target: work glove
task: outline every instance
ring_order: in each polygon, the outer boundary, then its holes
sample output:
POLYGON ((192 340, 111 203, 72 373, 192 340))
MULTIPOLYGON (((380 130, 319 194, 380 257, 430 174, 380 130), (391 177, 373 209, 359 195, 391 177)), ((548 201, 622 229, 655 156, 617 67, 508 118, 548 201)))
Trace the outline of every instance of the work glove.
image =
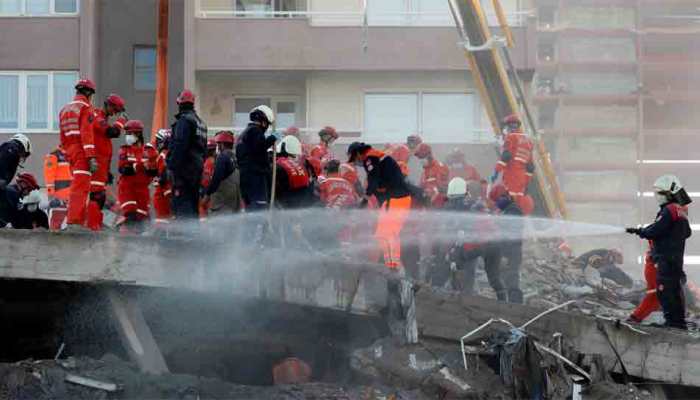
POLYGON ((123 113, 119 115, 119 116, 116 120, 114 124, 114 125, 120 129, 123 129, 127 122, 128 122, 128 117, 124 114, 126 113, 123 113))
POLYGON ((97 171, 98 167, 98 163, 96 159, 95 158, 91 158, 88 160, 89 166, 89 170, 91 174, 93 174, 97 171))
POLYGON ((641 228, 633 227, 628 227, 630 228, 626 228, 626 233, 637 235, 640 235, 641 233, 641 228))

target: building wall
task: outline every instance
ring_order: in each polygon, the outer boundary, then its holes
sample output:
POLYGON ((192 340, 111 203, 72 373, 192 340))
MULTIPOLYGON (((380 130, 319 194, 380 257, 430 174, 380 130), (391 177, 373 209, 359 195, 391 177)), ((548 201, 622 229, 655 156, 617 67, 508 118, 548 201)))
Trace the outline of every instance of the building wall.
POLYGON ((80 17, 14 18, 2 17, 0 21, 0 70, 79 70, 80 38, 80 17))

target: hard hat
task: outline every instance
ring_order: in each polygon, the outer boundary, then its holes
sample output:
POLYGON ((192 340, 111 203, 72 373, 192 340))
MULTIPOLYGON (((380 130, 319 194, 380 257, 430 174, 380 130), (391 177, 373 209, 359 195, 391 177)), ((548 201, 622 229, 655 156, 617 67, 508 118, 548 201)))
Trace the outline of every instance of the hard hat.
POLYGON ((448 154, 446 158, 446 162, 449 164, 454 164, 463 163, 465 160, 465 155, 463 151, 459 148, 453 148, 448 154))
POLYGON ((96 90, 96 86, 94 82, 92 80, 88 79, 81 79, 76 82, 75 89, 77 90, 82 89, 86 89, 90 90, 93 92, 97 91, 96 90))
POLYGON ((337 132, 336 129, 330 126, 325 127, 319 131, 319 136, 321 137, 325 136, 329 136, 334 140, 335 140, 339 137, 337 132))
POLYGON ((298 137, 300 132, 298 128, 294 126, 291 126, 286 129, 284 133, 286 134, 284 135, 294 136, 298 137))
POLYGON ((663 175, 656 179, 653 185, 654 189, 657 193, 667 193, 672 195, 678 193, 679 190, 684 189, 678 177, 671 175, 663 175))
POLYGON ((15 179, 17 185, 24 191, 31 191, 39 189, 39 186, 37 181, 33 174, 26 172, 24 172, 17 175, 15 179))
POLYGON ((258 112, 264 115, 264 116, 271 125, 275 122, 275 118, 273 110, 268 106, 266 105, 260 105, 251 110, 250 115, 251 113, 251 120, 253 120, 252 115, 258 112))
POLYGON ((207 140, 207 149, 210 150, 215 150, 217 146, 216 147, 216 143, 215 138, 211 137, 210 136, 207 140))
POLYGON ((412 134, 407 137, 406 144, 410 147, 414 147, 422 143, 423 142, 421 137, 417 134, 412 134))
POLYGON ((125 110, 125 102, 123 98, 116 94, 111 94, 106 98, 105 102, 110 105, 114 107, 118 112, 121 112, 125 110))
POLYGON ((463 178, 459 177, 454 177, 456 178, 451 179, 448 185, 447 194, 448 197, 456 197, 465 196, 467 192, 467 182, 463 178))
POLYGON ((30 139, 25 135, 23 134, 16 134, 10 138, 13 140, 17 141, 21 143, 24 149, 24 150, 27 154, 31 154, 32 147, 30 139))
POLYGON ((516 125, 514 124, 520 125, 521 123, 520 119, 517 114, 513 114, 506 116, 503 120, 503 124, 506 125, 516 125))
POLYGON ((179 94, 176 101, 178 105, 183 104, 194 104, 196 99, 195 95, 194 94, 191 90, 187 89, 186 89, 179 93, 179 94))
POLYGON ((300 156, 302 153, 302 146, 300 141, 296 137, 292 136, 285 136, 282 140, 277 146, 276 150, 279 154, 284 150, 288 154, 295 156, 300 156))
POLYGON ((138 120, 130 120, 126 123, 125 127, 125 131, 131 133, 138 133, 142 134, 144 129, 144 125, 142 121, 138 120))
POLYGON ((229 131, 220 131, 215 135, 214 139, 216 143, 223 143, 234 144, 235 142, 235 138, 233 132, 229 131))
POLYGON ((349 163, 353 163, 358 156, 363 152, 372 147, 362 142, 354 142, 349 145, 347 150, 348 160, 349 163))
POLYGON ((161 142, 171 137, 172 133, 171 129, 159 129, 156 134, 156 141, 161 142))
POLYGON ((416 157, 420 159, 424 159, 426 158, 432 154, 432 151, 431 146, 425 143, 420 143, 416 148, 414 153, 416 157))
POLYGON ((22 197, 20 201, 22 205, 37 204, 41 203, 42 199, 41 193, 39 190, 35 189, 25 196, 22 197))
POLYGON ((489 193, 489 200, 495 202, 500 198, 508 195, 508 191, 507 190, 503 184, 495 184, 491 189, 489 193))

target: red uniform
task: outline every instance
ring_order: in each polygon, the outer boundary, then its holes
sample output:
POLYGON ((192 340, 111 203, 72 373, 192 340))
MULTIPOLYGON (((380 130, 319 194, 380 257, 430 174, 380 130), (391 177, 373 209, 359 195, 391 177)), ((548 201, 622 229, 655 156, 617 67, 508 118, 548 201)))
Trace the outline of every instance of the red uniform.
POLYGON ((308 156, 309 163, 313 166, 316 176, 320 176, 326 163, 331 160, 334 159, 334 155, 324 142, 319 144, 310 149, 308 156))
POLYGON ((525 134, 521 132, 512 132, 507 135, 503 146, 501 159, 496 166, 496 171, 502 174, 504 185, 513 199, 517 198, 524 195, 534 170, 532 154, 533 150, 533 144, 530 138, 525 134))
POLYGON ((91 193, 87 211, 87 226, 91 229, 96 231, 101 230, 103 219, 102 209, 104 205, 105 189, 108 179, 113 152, 112 139, 118 137, 126 122, 123 118, 118 119, 112 126, 108 122, 108 117, 103 109, 94 109, 93 129, 96 159, 98 164, 98 168, 92 175, 91 180, 90 193, 91 193))
POLYGON ((135 214, 135 219, 140 221, 149 218, 149 185, 153 178, 153 174, 147 171, 156 171, 158 154, 154 147, 149 144, 143 145, 135 144, 121 146, 119 156, 119 167, 120 171, 127 169, 133 170, 133 174, 122 174, 119 179, 118 188, 118 194, 121 210, 124 216, 131 214, 135 214))
POLYGON ((656 277, 657 271, 657 267, 650 254, 651 250, 645 255, 645 262, 644 273, 647 289, 646 293, 643 299, 636 309, 632 312, 631 317, 633 319, 637 322, 641 322, 648 317, 651 313, 660 309, 661 307, 657 294, 657 281, 656 277))
POLYGON ((359 200, 354 186, 348 181, 337 174, 333 174, 322 181, 319 186, 320 198, 327 208, 341 209, 345 209, 353 207, 357 205, 359 200))
POLYGON ((166 161, 167 157, 167 149, 163 149, 159 155, 157 161, 157 176, 154 180, 154 188, 153 205, 155 213, 155 222, 158 224, 167 224, 172 217, 171 205, 172 191, 171 183, 166 179, 167 167, 166 161))
MULTIPOLYGON (((214 173, 216 157, 207 157, 204 164, 201 181, 201 187, 205 189, 208 188, 214 173)), ((200 199, 199 204, 199 217, 201 221, 207 219, 210 202, 206 202, 200 199)))
POLYGON ((86 209, 90 187, 91 175, 88 159, 96 157, 93 129, 94 114, 92 105, 86 96, 78 93, 73 101, 64 106, 59 113, 60 129, 60 143, 65 152, 68 159, 73 177, 70 187, 70 195, 67 214, 67 223, 82 225, 86 222, 86 209))
POLYGON ((431 205, 436 208, 440 208, 445 203, 446 199, 445 195, 449 181, 449 168, 437 160, 433 159, 423 166, 423 172, 421 178, 421 187, 425 193, 431 200, 431 205))

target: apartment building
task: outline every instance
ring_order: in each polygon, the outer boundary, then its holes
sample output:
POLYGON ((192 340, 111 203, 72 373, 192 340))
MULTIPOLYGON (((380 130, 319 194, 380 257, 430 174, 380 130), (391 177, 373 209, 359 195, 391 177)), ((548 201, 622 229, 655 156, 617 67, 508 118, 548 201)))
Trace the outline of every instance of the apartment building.
MULTIPOLYGON (((470 75, 446 0, 368 0, 366 10, 363 0, 170 0, 170 97, 185 86, 197 90, 199 111, 211 128, 240 128, 246 125, 248 112, 254 105, 269 104, 278 114, 278 128, 294 125, 313 132, 326 125, 333 125, 342 133, 342 141, 359 140, 380 144, 403 141, 408 134, 419 133, 442 150, 459 143, 468 147, 485 174, 495 154, 480 147, 494 140, 470 75)), ((101 97, 115 91, 126 98, 130 118, 140 118, 150 126, 155 82, 156 0, 0 0, 0 134, 19 132, 31 134, 37 150, 29 166, 37 172, 41 155, 57 143, 56 111, 72 94, 71 84, 78 75, 94 77, 101 97)), ((529 80, 535 65, 534 30, 527 25, 529 7, 521 0, 502 1, 514 30, 517 47, 512 53, 520 75, 529 80)), ((490 20, 496 25, 495 17, 487 10, 490 20)))

